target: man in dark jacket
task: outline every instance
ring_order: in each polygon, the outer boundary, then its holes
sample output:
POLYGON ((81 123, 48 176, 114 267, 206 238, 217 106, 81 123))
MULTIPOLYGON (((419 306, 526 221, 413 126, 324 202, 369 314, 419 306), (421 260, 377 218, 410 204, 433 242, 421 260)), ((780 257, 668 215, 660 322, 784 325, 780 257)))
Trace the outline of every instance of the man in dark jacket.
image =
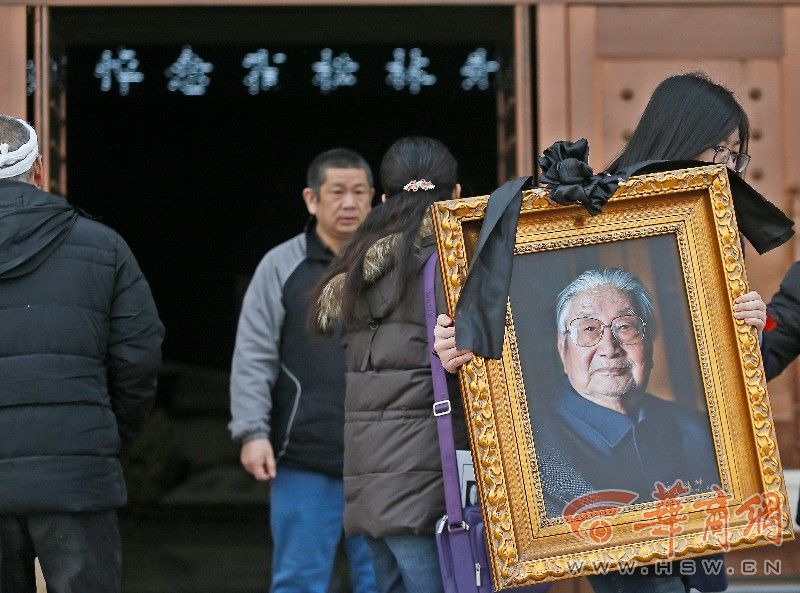
MULTIPOLYGON (((231 436, 241 444, 241 463, 257 480, 271 480, 270 516, 274 550, 271 593, 326 593, 337 546, 342 534, 343 495, 342 472, 345 379, 344 353, 338 335, 327 337, 311 336, 306 326, 310 295, 332 258, 341 250, 370 210, 374 192, 370 167, 360 155, 346 149, 334 149, 318 155, 310 165, 303 197, 311 219, 304 232, 268 251, 257 268, 244 298, 238 327, 231 376, 231 436)), ((354 593, 375 593, 375 583, 371 556, 362 538, 346 539, 354 593)))
POLYGON ((149 288, 128 246, 115 231, 79 215, 66 200, 41 190, 43 174, 36 133, 26 122, 0 114, 0 360, 0 593, 34 593, 34 557, 38 555, 49 593, 121 592, 121 550, 116 510, 127 502, 120 455, 142 428, 154 398, 163 332, 149 288))

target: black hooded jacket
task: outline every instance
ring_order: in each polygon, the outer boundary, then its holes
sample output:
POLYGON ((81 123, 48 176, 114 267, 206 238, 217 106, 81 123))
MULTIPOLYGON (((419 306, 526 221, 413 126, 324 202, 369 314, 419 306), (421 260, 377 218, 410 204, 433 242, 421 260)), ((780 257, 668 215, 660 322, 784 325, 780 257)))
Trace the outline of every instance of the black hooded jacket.
POLYGON ((130 443, 143 426, 155 394, 157 369, 160 363, 163 332, 149 288, 128 246, 115 231, 79 215, 66 200, 42 191, 29 184, 0 180, 0 514, 95 511, 116 508, 125 503, 126 493, 119 457, 122 448, 130 443))
POLYGON ((764 353, 764 364, 767 381, 777 376, 792 362, 800 355, 800 262, 795 262, 789 269, 781 282, 779 291, 774 295, 767 307, 767 311, 771 318, 768 323, 763 334, 762 352, 764 353))

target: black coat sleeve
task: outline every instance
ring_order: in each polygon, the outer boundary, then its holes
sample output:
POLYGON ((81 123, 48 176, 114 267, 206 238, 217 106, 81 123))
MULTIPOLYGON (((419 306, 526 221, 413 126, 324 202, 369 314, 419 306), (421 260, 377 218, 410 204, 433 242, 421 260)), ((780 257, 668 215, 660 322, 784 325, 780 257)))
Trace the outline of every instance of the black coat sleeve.
POLYGON ((139 433, 148 417, 156 393, 157 373, 161 360, 161 346, 164 336, 164 328, 158 316, 150 288, 129 248, 122 239, 118 237, 116 264, 115 284, 111 309, 108 366, 109 388, 113 410, 116 417, 123 449, 127 448, 139 433))
POLYGON ((788 271, 781 282, 780 288, 767 306, 767 312, 777 324, 770 331, 764 331, 762 349, 764 356, 765 373, 768 381, 777 376, 800 354, 800 262, 795 262, 788 271))

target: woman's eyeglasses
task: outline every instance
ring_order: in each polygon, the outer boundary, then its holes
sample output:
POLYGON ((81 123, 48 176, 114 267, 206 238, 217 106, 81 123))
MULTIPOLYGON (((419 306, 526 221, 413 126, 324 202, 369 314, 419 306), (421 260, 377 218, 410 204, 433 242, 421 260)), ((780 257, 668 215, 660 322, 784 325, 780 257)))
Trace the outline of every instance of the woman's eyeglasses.
POLYGON ((740 174, 744 172, 750 162, 751 156, 745 153, 732 151, 729 147, 723 146, 714 146, 713 148, 715 152, 713 162, 719 164, 730 164, 732 168, 735 172, 740 174))

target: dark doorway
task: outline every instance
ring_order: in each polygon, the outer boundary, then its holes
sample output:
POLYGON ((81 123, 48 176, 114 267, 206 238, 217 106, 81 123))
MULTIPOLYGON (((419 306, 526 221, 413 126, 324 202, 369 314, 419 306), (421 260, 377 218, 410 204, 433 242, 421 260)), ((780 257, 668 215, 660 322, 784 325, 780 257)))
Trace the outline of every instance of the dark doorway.
MULTIPOLYGON (((266 492, 239 468, 237 447, 229 441, 227 379, 241 297, 254 268, 267 250, 301 231, 308 217, 300 197, 308 162, 315 154, 335 146, 348 146, 364 155, 377 174, 381 156, 394 139, 411 134, 431 135, 449 146, 460 163, 465 195, 485 195, 497 185, 498 137, 509 124, 498 125, 498 96, 512 96, 512 8, 506 7, 333 8, 53 8, 51 40, 62 74, 65 103, 67 199, 121 233, 131 246, 153 290, 167 333, 159 398, 153 418, 126 465, 131 505, 122 518, 126 547, 125 585, 127 593, 195 592, 237 593, 268 590, 268 523, 266 519, 266 492), (167 71, 182 55, 206 63, 207 87, 194 78, 182 80, 196 87, 169 91, 167 71), (358 64, 354 85, 323 89, 325 81, 317 75, 344 53, 358 64), (252 62, 266 59, 258 50, 270 52, 265 63, 254 95, 243 79, 254 70, 242 65, 249 53, 252 62), (396 50, 402 49, 403 75, 417 49, 421 71, 392 79, 386 64, 400 62, 396 50), (470 64, 485 67, 485 80, 461 73, 470 64), (215 561, 236 568, 222 571, 215 569, 215 561)), ((331 586, 347 589, 346 577, 331 586)))
POLYGON ((308 161, 319 151, 341 144, 361 152, 376 170, 387 145, 402 135, 426 133, 448 144, 461 164, 466 195, 486 193, 496 186, 497 138, 496 91, 503 74, 491 73, 489 88, 464 90, 460 70, 473 50, 486 48, 488 59, 510 67, 511 12, 508 8, 308 9, 184 9, 54 10, 54 37, 63 41, 66 56, 68 198, 122 233, 131 244, 153 288, 168 334, 164 352, 167 359, 224 369, 228 366, 238 312, 237 291, 267 249, 299 232, 307 218, 300 197, 308 161), (437 82, 413 95, 408 86, 396 91, 387 82, 387 68, 396 49, 419 48, 437 82), (166 70, 189 45, 194 55, 213 66, 203 96, 188 96, 167 89, 166 70), (357 84, 324 93, 312 83, 313 67, 327 48, 336 56, 346 53, 358 63, 357 84), (95 70, 105 49, 118 58, 120 50, 135 50, 142 81, 129 83, 126 96, 112 73, 109 91, 103 91, 95 70), (249 71, 241 65, 245 56, 261 48, 271 52, 271 66, 278 66, 276 86, 252 96, 242 80, 249 71), (284 61, 275 65, 279 53, 284 61))

